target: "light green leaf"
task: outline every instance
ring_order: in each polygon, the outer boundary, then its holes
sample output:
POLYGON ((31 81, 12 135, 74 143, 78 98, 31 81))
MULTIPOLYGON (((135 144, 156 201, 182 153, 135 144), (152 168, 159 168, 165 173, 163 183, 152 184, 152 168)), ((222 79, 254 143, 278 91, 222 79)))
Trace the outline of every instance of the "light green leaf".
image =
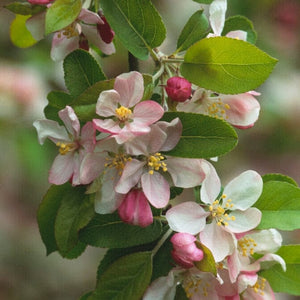
POLYGON ((269 173, 271 174, 266 174, 262 176, 263 181, 264 183, 270 181, 281 181, 289 183, 298 187, 298 185, 294 179, 288 176, 282 174, 274 173, 269 173))
POLYGON ((87 299, 91 300, 107 299, 114 300, 140 300, 150 282, 152 271, 152 252, 138 252, 122 257, 113 263, 100 277, 93 295, 87 299))
POLYGON ((96 247, 109 248, 125 248, 133 246, 140 245, 151 242, 158 238, 162 231, 162 227, 160 222, 156 220, 152 224, 147 227, 143 228, 139 226, 130 225, 125 223, 121 221, 117 214, 111 214, 101 215, 97 214, 86 227, 81 230, 79 236, 81 241, 88 244, 96 247))
POLYGON ((226 19, 222 33, 222 35, 226 35, 228 32, 237 30, 241 30, 247 32, 247 41, 250 43, 255 44, 257 38, 257 34, 255 30, 251 21, 245 17, 241 16, 237 15, 239 16, 234 16, 227 19, 226 19))
POLYGON ((53 32, 58 31, 66 27, 72 23, 76 19, 79 14, 81 10, 81 0, 56 0, 47 11, 46 16, 45 23, 46 21, 45 27, 46 25, 45 33, 46 35, 53 32))
POLYGON ((268 280, 273 290, 276 292, 286 293, 294 295, 300 295, 300 287, 299 283, 300 273, 300 245, 287 245, 281 247, 276 254, 280 256, 285 260, 287 267, 286 273, 283 271, 280 265, 276 264, 271 268, 267 270, 260 272, 260 275, 268 280))
POLYGON ((236 146, 238 138, 234 129, 226 122, 209 116, 191 113, 177 112, 169 112, 164 114, 163 120, 169 122, 178 116, 183 125, 182 135, 179 142, 174 149, 166 153, 166 155, 190 158, 208 158, 218 156, 226 153, 231 150, 236 146))
POLYGON ((219 93, 228 94, 236 94, 246 92, 255 89, 265 81, 275 66, 277 60, 273 58, 250 43, 240 40, 224 37, 212 37, 203 39, 192 46, 188 49, 184 58, 184 62, 181 66, 181 72, 184 77, 191 82, 203 88, 211 90, 219 93))
POLYGON ((191 45, 200 40, 207 35, 209 26, 208 20, 203 12, 203 10, 199 10, 193 14, 184 27, 178 39, 177 44, 177 52, 183 51, 189 48, 191 45))
POLYGON ((16 14, 21 15, 27 16, 29 15, 33 15, 46 10, 47 8, 46 6, 42 5, 32 5, 29 3, 25 3, 13 2, 15 3, 11 3, 3 7, 16 14))
POLYGON ((78 49, 69 54, 65 59, 63 64, 64 72, 65 83, 72 97, 77 97, 81 94, 87 89, 97 82, 106 79, 106 78, 97 62, 88 52, 84 50, 78 49))
POLYGON ((15 18, 12 22, 10 26, 10 38, 13 44, 18 47, 23 48, 31 47, 33 45, 37 42, 32 36, 31 34, 28 30, 26 26, 26 21, 32 16, 30 15, 19 15, 17 14, 15 18))
POLYGON ((196 241, 196 246, 203 251, 204 256, 202 260, 200 261, 195 261, 194 264, 200 271, 205 272, 209 272, 216 276, 217 274, 216 263, 213 256, 211 252, 207 247, 200 243, 201 242, 196 241))
POLYGON ((300 188, 297 187, 287 182, 281 181, 268 181, 264 183, 263 190, 262 194, 258 200, 254 205, 256 207, 262 212, 262 217, 261 222, 257 228, 260 229, 276 228, 280 230, 294 230, 300 228, 300 188))
POLYGON ((104 12, 104 14, 110 24, 118 37, 123 44, 133 55, 142 60, 148 59, 149 51, 154 48, 159 46, 164 41, 166 34, 166 29, 158 12, 149 0, 101 0, 101 6, 104 12))
POLYGON ((215 0, 192 0, 195 2, 205 4, 210 4, 215 0))

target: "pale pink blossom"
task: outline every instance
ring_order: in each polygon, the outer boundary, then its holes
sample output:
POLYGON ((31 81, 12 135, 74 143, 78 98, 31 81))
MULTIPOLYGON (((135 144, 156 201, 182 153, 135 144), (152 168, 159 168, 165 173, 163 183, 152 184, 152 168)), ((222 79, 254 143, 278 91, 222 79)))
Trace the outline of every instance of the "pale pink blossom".
POLYGON ((65 126, 59 125, 56 121, 44 119, 35 121, 33 124, 37 131, 40 144, 43 144, 46 138, 48 138, 56 144, 59 148, 59 153, 56 157, 49 172, 49 182, 58 185, 63 184, 71 179, 72 185, 77 185, 82 184, 80 177, 80 166, 83 159, 86 154, 93 151, 95 146, 94 143, 94 138, 95 132, 91 122, 86 123, 80 131, 80 123, 74 111, 69 105, 63 110, 59 111, 59 115, 65 126))
POLYGON ((136 136, 142 135, 150 132, 150 125, 159 120, 163 116, 164 110, 159 104, 152 100, 141 101, 144 93, 144 88, 143 77, 139 72, 133 71, 133 72, 121 74, 115 78, 114 89, 101 92, 96 105, 96 113, 106 119, 93 119, 93 123, 96 129, 102 132, 108 133, 115 137, 116 141, 121 144, 136 136))
POLYGON ((204 180, 200 192, 202 201, 207 210, 204 210, 202 206, 195 202, 188 201, 180 204, 167 211, 166 215, 169 225, 174 231, 195 234, 200 233, 200 240, 205 246, 209 248, 217 262, 221 261, 228 255, 232 254, 235 248, 236 240, 234 234, 246 232, 254 228, 260 223, 261 217, 261 212, 256 208, 251 207, 258 199, 262 191, 263 182, 259 174, 254 171, 249 170, 241 174, 226 185, 221 197, 217 198, 220 192, 221 188, 220 180, 213 169, 211 169, 212 174, 208 174, 204 180), (207 217, 210 222, 206 224, 207 217))

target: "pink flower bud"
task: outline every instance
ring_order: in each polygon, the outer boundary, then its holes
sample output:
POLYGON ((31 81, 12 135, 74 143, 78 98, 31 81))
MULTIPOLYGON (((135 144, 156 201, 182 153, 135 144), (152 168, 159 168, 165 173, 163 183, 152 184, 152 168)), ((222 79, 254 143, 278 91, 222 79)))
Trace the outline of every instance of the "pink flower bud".
POLYGON ((171 241, 173 245, 172 256, 175 262, 181 266, 185 268, 190 268, 194 266, 193 262, 195 261, 199 261, 203 259, 203 251, 197 247, 195 243, 196 239, 194 236, 188 233, 177 233, 172 236, 171 241))
POLYGON ((114 31, 112 30, 105 17, 101 15, 100 16, 101 18, 104 23, 105 24, 97 24, 97 28, 101 38, 104 42, 108 44, 111 43, 115 35, 114 31))
POLYGON ((79 48, 84 50, 89 51, 89 44, 87 39, 83 33, 81 33, 79 37, 79 48))
POLYGON ((129 192, 125 197, 118 209, 119 217, 126 223, 137 225, 143 227, 145 227, 153 223, 153 217, 151 209, 147 199, 142 190, 134 189, 129 192))
POLYGON ((183 102, 188 99, 191 95, 191 83, 187 80, 185 78, 179 77, 172 77, 168 79, 167 84, 165 88, 168 95, 173 101, 179 102, 183 102))
POLYGON ((47 4, 48 4, 54 1, 55 0, 27 0, 29 3, 34 4, 40 5, 47 4))

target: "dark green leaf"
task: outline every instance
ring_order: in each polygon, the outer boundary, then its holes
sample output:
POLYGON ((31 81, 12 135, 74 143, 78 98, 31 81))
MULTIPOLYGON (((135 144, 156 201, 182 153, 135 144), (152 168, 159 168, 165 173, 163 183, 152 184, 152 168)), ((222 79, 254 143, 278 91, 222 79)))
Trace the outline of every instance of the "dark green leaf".
POLYGON ((46 21, 46 35, 53 32, 58 31, 66 27, 72 23, 76 19, 79 14, 81 10, 81 0, 56 0, 50 7, 47 11, 46 16, 45 23, 46 21))
POLYGON ((300 228, 300 188, 297 187, 287 182, 283 181, 266 181, 263 187, 263 191, 259 199, 254 205, 256 207, 262 212, 262 217, 261 222, 258 227, 258 229, 263 229, 276 228, 282 230, 294 230, 300 228))
POLYGON ((184 58, 184 62, 181 66, 181 72, 184 77, 191 82, 199 86, 219 93, 228 94, 236 94, 246 92, 255 89, 265 81, 270 74, 278 60, 273 58, 253 45, 244 41, 226 37, 212 37, 203 39, 193 45, 188 49, 184 58))
POLYGON ((177 285, 176 290, 176 294, 174 300, 187 300, 190 298, 187 298, 186 294, 182 286, 183 285, 177 285))
POLYGON ((169 112, 164 114, 163 120, 169 122, 175 118, 179 117, 183 125, 182 135, 179 142, 174 149, 166 153, 167 155, 190 158, 208 158, 218 156, 226 153, 231 150, 236 146, 238 138, 234 129, 225 121, 204 115, 180 112, 169 112))
POLYGON ((154 48, 157 47, 164 41, 166 33, 165 27, 160 16, 155 8, 149 0, 101 0, 101 7, 103 8, 104 14, 110 24, 118 37, 123 44, 133 55, 142 60, 148 59, 149 51, 154 48))
POLYGON ((196 42, 198 41, 207 35, 209 26, 208 20, 203 12, 203 10, 199 10, 193 14, 184 27, 178 39, 177 44, 177 52, 183 51, 187 49, 196 42))
POLYGON ((262 176, 263 181, 264 183, 270 181, 281 181, 289 183, 298 187, 298 185, 294 179, 288 176, 281 174, 276 173, 272 173, 270 174, 266 174, 262 176))
POLYGON ((96 214, 96 215, 87 226, 80 231, 80 240, 88 244, 96 247, 109 248, 125 248, 129 247, 143 244, 148 243, 153 241, 159 237, 162 231, 162 226, 160 222, 156 220, 152 224, 145 228, 140 227, 123 223, 120 219, 117 214, 112 214, 102 215, 96 214))
POLYGON ((80 297, 80 299, 78 300, 88 300, 91 295, 92 295, 93 291, 92 291, 90 292, 89 292, 80 297))
POLYGON ((16 14, 23 15, 27 16, 36 14, 40 12, 45 11, 47 7, 42 5, 32 5, 29 3, 25 3, 13 2, 15 3, 11 3, 5 6, 5 8, 12 12, 16 14))
POLYGON ((222 33, 222 35, 226 35, 228 32, 237 30, 241 30, 247 32, 247 41, 250 43, 255 44, 257 38, 257 34, 255 30, 254 29, 252 22, 250 20, 243 16, 234 16, 227 19, 226 19, 222 33))
POLYGON ((184 189, 183 188, 175 187, 176 186, 170 188, 170 199, 172 199, 178 196, 182 193, 184 189))
POLYGON ((96 61, 88 52, 84 50, 79 49, 70 53, 65 59, 63 65, 64 69, 64 73, 65 83, 70 93, 73 97, 77 97, 83 93, 87 89, 93 85, 97 82, 106 79, 100 67, 96 61))
POLYGON ((122 257, 113 263, 100 277, 97 284, 96 289, 93 294, 89 299, 90 300, 108 299, 113 300, 140 300, 150 282, 152 271, 152 252, 139 252, 122 257))

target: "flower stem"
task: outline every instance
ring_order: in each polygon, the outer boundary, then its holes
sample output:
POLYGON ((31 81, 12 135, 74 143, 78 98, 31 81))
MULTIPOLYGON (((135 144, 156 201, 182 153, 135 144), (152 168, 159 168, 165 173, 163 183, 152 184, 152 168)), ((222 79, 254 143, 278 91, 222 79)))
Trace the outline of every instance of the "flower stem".
POLYGON ((152 251, 152 257, 157 253, 160 248, 168 238, 171 234, 173 231, 170 227, 168 230, 163 236, 158 243, 154 248, 152 251))

